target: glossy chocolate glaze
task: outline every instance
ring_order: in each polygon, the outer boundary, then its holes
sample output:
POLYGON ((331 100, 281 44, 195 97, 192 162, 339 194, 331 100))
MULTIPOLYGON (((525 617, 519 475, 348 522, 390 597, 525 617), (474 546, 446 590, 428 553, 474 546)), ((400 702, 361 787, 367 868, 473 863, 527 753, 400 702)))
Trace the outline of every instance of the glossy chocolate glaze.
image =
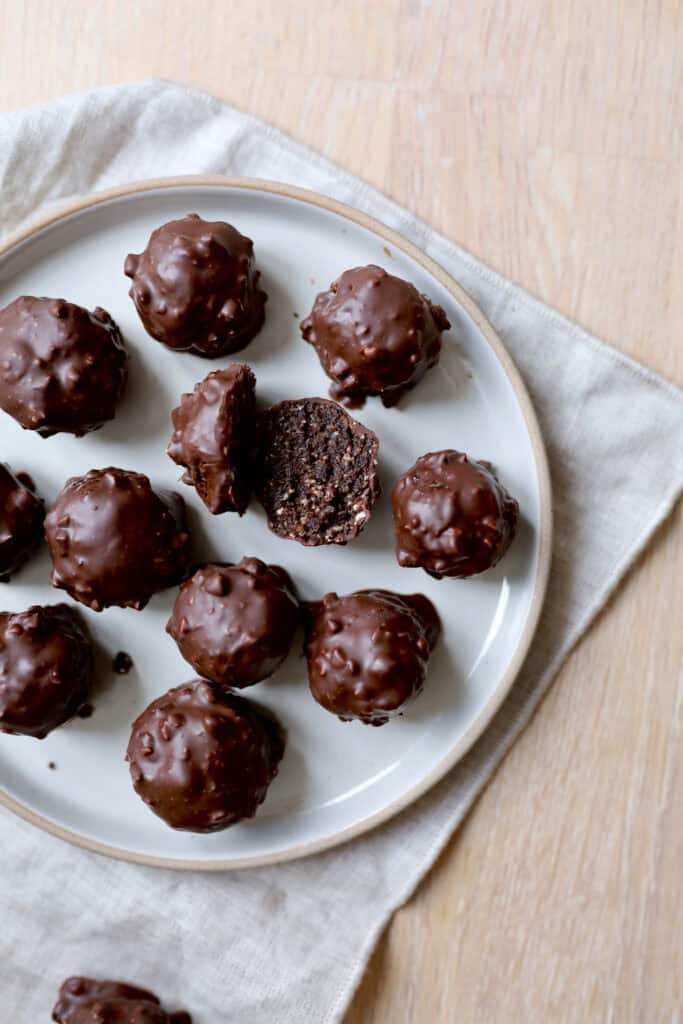
POLYGON ((171 1013, 163 1010, 157 996, 146 990, 119 981, 99 980, 81 977, 71 977, 62 984, 57 1001, 52 1012, 52 1020, 58 1024, 192 1024, 190 1015, 185 1012, 171 1013))
POLYGON ((8 465, 0 463, 0 582, 6 582, 28 559, 42 541, 45 510, 43 501, 37 495, 33 481, 27 474, 14 474, 8 465))
POLYGON ((428 661, 440 633, 439 616, 432 604, 423 594, 401 595, 383 590, 367 590, 340 597, 332 592, 319 601, 306 605, 308 617, 305 651, 307 657, 310 689, 317 702, 344 721, 359 720, 367 724, 382 725, 422 691, 427 673, 428 661))
POLYGON ((471 460, 465 454, 452 450, 424 454, 396 483, 392 495, 397 560, 402 567, 421 567, 433 577, 468 577, 482 572, 496 565, 514 538, 518 515, 518 504, 499 482, 490 464, 471 460))
POLYGON ((189 535, 186 527, 184 502, 176 493, 153 490, 146 475, 109 467, 70 479, 46 516, 45 532, 53 563, 52 583, 56 587, 66 590, 72 597, 96 611, 112 605, 142 609, 154 593, 180 582, 188 574, 191 556, 189 535))
POLYGON ((182 655, 199 674, 222 686, 244 687, 259 682, 272 674, 287 656, 300 618, 300 610, 292 582, 284 569, 269 565, 256 558, 243 558, 239 565, 208 565, 201 568, 181 586, 167 629, 176 642, 182 655))
POLYGON ((218 831, 255 814, 277 772, 285 744, 284 734, 276 721, 244 698, 228 692, 205 680, 196 680, 168 692, 150 704, 133 725, 127 756, 135 790, 148 806, 171 827, 185 831, 204 832, 218 831))
POLYGON ((379 443, 377 435, 352 417, 336 403, 320 398, 281 401, 266 410, 259 419, 259 451, 256 473, 256 492, 266 512, 270 528, 278 535, 311 546, 323 544, 345 544, 362 531, 381 492, 377 469, 379 443))
POLYGON ((252 452, 256 430, 255 376, 247 365, 234 364, 228 368, 212 372, 188 394, 182 396, 180 405, 172 412, 174 431, 166 452, 172 460, 186 468, 182 481, 195 487, 199 496, 212 514, 235 511, 241 514, 245 511, 251 494, 253 461, 252 452))
POLYGON ((379 395, 385 407, 394 406, 438 361, 441 349, 441 333, 451 326, 443 308, 433 304, 410 283, 387 272, 378 266, 371 265, 345 271, 331 286, 329 291, 318 294, 310 315, 299 325, 303 338, 315 347, 325 373, 332 379, 330 395, 350 406, 361 406, 368 396, 379 395))
POLYGON ((26 429, 33 430, 45 438, 59 432, 81 435, 97 429, 113 418, 126 381, 128 357, 119 329, 106 311, 98 307, 92 312, 65 300, 22 296, 0 311, 0 406, 26 429))
POLYGON ((41 739, 86 707, 93 676, 93 652, 91 643, 81 619, 76 610, 65 604, 51 606, 33 606, 24 612, 14 614, 7 612, 0 613, 0 732, 30 736, 41 739))
POLYGON ((166 223, 152 233, 146 248, 140 255, 130 254, 125 260, 124 271, 132 280, 130 292, 145 328, 152 337, 177 351, 190 351, 209 359, 241 350, 259 331, 264 321, 264 307, 267 296, 258 286, 259 272, 255 269, 252 241, 226 222, 207 222, 194 213, 183 218, 166 223))

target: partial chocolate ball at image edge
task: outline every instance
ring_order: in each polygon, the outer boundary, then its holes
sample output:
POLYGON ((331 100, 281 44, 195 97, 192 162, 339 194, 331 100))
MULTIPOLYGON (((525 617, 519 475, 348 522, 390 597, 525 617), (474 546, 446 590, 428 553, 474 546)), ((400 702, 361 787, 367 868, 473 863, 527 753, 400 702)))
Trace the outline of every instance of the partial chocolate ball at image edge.
POLYGON ((94 660, 92 643, 82 619, 77 610, 65 604, 47 606, 35 605, 20 613, 0 612, 0 732, 28 736, 41 739, 76 715, 85 712, 93 680, 94 660))
POLYGON ((195 213, 166 223, 153 232, 143 253, 130 255, 125 259, 124 272, 132 281, 130 293, 144 327, 149 335, 173 350, 192 353, 210 359, 240 351, 255 337, 264 323, 267 295, 259 286, 260 272, 256 269, 252 241, 227 222, 204 220, 195 213))
POLYGON ((108 466, 68 480, 45 518, 45 534, 53 564, 52 582, 55 587, 66 590, 74 599, 96 611, 112 605, 141 610, 154 594, 179 583, 190 573, 191 545, 182 498, 174 492, 153 489, 148 477, 143 474, 108 466))
POLYGON ((381 726, 403 711, 408 704, 422 692, 427 675, 428 663, 441 631, 440 619, 431 601, 422 594, 405 595, 377 589, 357 591, 343 597, 331 592, 318 602, 310 602, 305 605, 306 651, 310 692, 321 706, 345 722, 356 720, 370 725, 381 726))
POLYGON ((259 559, 245 557, 237 565, 211 564, 202 567, 181 585, 167 629, 185 659, 198 674, 223 687, 242 688, 253 685, 271 676, 287 658, 300 618, 300 608, 293 584, 287 572, 279 566, 269 565, 259 559))
POLYGON ((107 312, 98 307, 91 311, 62 299, 28 296, 21 296, 0 311, 0 407, 25 429, 34 431, 46 439, 60 432, 81 436, 98 429, 114 417, 127 380, 128 356, 119 328, 107 312))
POLYGON ((515 536, 519 512, 518 502, 508 494, 489 462, 471 460, 465 453, 450 449, 425 454, 405 473, 398 478, 392 493, 392 501, 397 561, 404 568, 422 568, 433 578, 467 578, 493 568, 506 553, 515 536))
POLYGON ((279 536, 310 546, 329 544, 345 545, 359 534, 368 522, 373 506, 381 492, 377 469, 379 442, 376 434, 350 415, 338 404, 330 400, 315 397, 278 402, 260 414, 255 479, 256 495, 264 508, 270 529, 279 536))
POLYGON ((190 1015, 184 1011, 172 1012, 164 1010, 158 997, 152 992, 122 981, 93 979, 85 977, 73 976, 65 980, 60 988, 57 1000, 52 1011, 52 1020, 57 1024, 193 1024, 190 1015))
POLYGON ((412 284, 374 264, 347 270, 331 284, 330 289, 317 296, 310 314, 300 324, 301 337, 315 348, 324 371, 331 380, 330 396, 350 407, 362 407, 367 397, 378 396, 386 407, 395 406, 405 394, 414 388, 439 359, 442 343, 440 335, 451 326, 443 307, 434 304, 412 284))
POLYGON ((134 789, 152 811, 174 829, 202 833, 219 831, 255 815, 276 775, 284 752, 286 739, 284 731, 275 717, 244 697, 223 690, 209 681, 196 679, 167 693, 151 703, 133 724, 127 754, 134 789))
POLYGON ((6 582, 21 569, 42 542, 45 511, 44 503, 37 493, 34 482, 28 474, 20 472, 15 474, 7 464, 0 463, 0 582, 6 582))
POLYGON ((167 449, 168 456, 187 471, 182 476, 183 482, 194 487, 209 511, 214 515, 229 512, 245 513, 252 491, 253 451, 256 429, 255 377, 250 367, 244 364, 234 364, 224 369, 210 372, 190 393, 182 395, 180 404, 171 413, 174 430, 167 449))

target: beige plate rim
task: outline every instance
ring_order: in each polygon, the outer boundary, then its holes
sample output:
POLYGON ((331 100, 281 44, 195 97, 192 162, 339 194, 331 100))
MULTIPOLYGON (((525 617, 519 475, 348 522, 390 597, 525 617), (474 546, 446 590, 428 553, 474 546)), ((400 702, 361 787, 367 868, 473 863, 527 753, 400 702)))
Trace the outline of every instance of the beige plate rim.
POLYGON ((477 306, 451 275, 418 248, 393 230, 360 211, 318 193, 283 183, 244 177, 190 175, 145 180, 89 194, 61 205, 9 235, 0 245, 0 258, 35 234, 67 217, 111 200, 151 191, 192 187, 241 189, 280 195, 326 209, 367 229, 405 253, 420 264, 442 284, 476 324, 501 364, 516 394, 531 441, 540 493, 540 540, 538 561, 531 606, 516 649, 493 697, 452 749, 422 781, 381 810, 327 837, 268 855, 205 862, 188 859, 161 858, 115 848, 66 829, 23 806, 0 788, 0 804, 33 825, 76 846, 116 859, 148 866, 190 871, 226 871, 290 861, 329 849, 358 837, 394 817, 439 782, 471 748, 484 731, 508 695, 526 656, 537 626, 545 595, 551 559, 552 529, 552 498, 547 458, 538 422, 525 386, 512 360, 493 329, 477 306))

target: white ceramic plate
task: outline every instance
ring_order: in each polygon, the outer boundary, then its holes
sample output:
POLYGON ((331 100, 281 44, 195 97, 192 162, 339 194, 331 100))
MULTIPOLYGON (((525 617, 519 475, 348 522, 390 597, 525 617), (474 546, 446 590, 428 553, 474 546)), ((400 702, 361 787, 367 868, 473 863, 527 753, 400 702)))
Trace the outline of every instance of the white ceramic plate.
MULTIPOLYGON (((314 194, 263 182, 197 178, 143 184, 83 200, 15 237, 0 252, 0 307, 22 293, 61 297, 89 307, 104 306, 119 323, 132 355, 129 387, 115 421, 81 440, 62 434, 45 441, 0 412, 0 459, 31 474, 49 504, 69 477, 107 464, 145 472, 155 484, 178 489, 187 502, 198 557, 234 561, 246 554, 286 566, 304 599, 371 586, 427 594, 439 608, 444 635, 432 659, 425 692, 402 717, 380 728, 342 723, 318 706, 309 695, 300 641, 277 676, 246 692, 275 710, 288 731, 288 746, 280 772, 255 820, 207 837, 168 829, 133 793, 124 756, 131 723, 150 700, 194 675, 164 630, 176 591, 158 594, 143 612, 111 608, 100 614, 84 611, 100 650, 95 715, 60 728, 43 741, 0 734, 0 801, 30 821, 81 845, 127 859, 175 867, 222 869, 289 859, 337 844, 387 819, 433 785, 472 745, 510 689, 533 634, 545 589, 550 547, 550 493, 545 458, 536 420, 519 377, 488 323, 454 281, 416 249, 365 216, 314 194), (170 434, 170 410, 210 370, 238 359, 252 364, 261 401, 327 394, 328 384, 313 349, 300 339, 298 325, 316 295, 346 268, 374 262, 409 280, 446 309, 452 324, 439 366, 395 409, 387 410, 374 398, 356 416, 379 434, 383 494, 365 531, 348 547, 307 548, 273 536, 255 503, 244 516, 210 517, 192 489, 178 483, 179 469, 163 454, 170 434), (126 253, 141 251, 154 227, 189 212, 229 221, 252 238, 268 300, 266 326, 244 352, 214 363, 168 350, 145 335, 131 301, 122 268, 126 253), (503 483, 520 502, 521 524, 516 542, 497 569, 469 581, 435 581, 420 570, 399 569, 393 553, 390 502, 391 484, 421 453, 450 446, 494 462, 503 483), (111 672, 111 655, 122 649, 133 655, 135 669, 123 678, 111 672)), ((49 585, 49 559, 45 549, 9 585, 1 584, 0 608, 13 611, 66 598, 49 585)))

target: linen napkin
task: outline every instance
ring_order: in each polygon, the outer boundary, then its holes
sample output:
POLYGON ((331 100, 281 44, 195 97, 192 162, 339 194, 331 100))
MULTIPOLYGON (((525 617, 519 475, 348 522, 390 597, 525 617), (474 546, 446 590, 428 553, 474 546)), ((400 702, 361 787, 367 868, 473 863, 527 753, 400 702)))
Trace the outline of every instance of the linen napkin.
POLYGON ((402 233, 450 271, 484 311, 520 368, 538 413, 550 460, 555 502, 555 550, 548 596, 536 639, 508 701, 470 755, 426 797, 384 827, 338 849, 296 863, 215 876, 173 873, 116 862, 70 847, 3 812, 0 816, 0 986, 3 1018, 21 1024, 47 1021, 58 983, 73 972, 127 977, 192 1010, 198 1024, 331 1024, 342 1017, 378 937, 392 912, 409 897, 529 718, 568 653, 675 502, 683 486, 683 393, 529 296, 370 187, 261 122, 200 92, 157 81, 102 89, 0 117, 0 225, 3 233, 62 198, 146 177, 199 172, 237 174, 275 179, 320 191, 359 208, 402 233))

